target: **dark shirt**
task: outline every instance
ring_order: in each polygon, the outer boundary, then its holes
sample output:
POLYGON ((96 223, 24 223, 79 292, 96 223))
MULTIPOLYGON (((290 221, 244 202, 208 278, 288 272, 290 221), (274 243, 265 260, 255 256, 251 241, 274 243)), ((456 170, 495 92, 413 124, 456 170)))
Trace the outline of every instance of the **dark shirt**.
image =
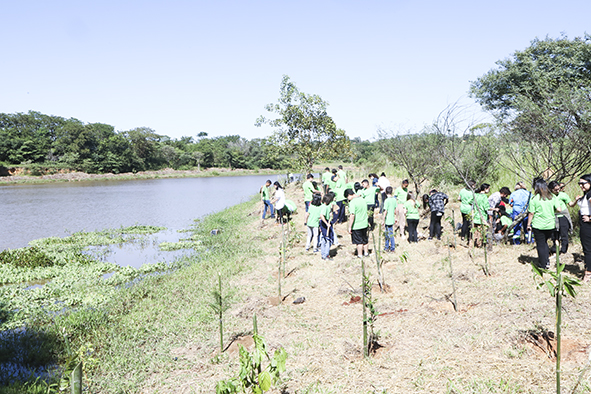
POLYGON ((429 196, 429 200, 428 201, 430 208, 432 212, 444 212, 444 209, 445 205, 448 201, 448 196, 442 192, 437 192, 429 196))

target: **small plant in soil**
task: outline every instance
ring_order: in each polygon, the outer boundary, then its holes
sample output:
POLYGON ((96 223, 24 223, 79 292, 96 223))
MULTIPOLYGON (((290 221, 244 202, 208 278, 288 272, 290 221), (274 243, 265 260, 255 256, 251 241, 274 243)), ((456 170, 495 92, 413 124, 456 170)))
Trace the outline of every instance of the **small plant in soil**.
POLYGON ((362 262, 362 292, 363 314, 363 341, 364 357, 368 357, 373 351, 379 347, 378 343, 379 335, 374 329, 374 324, 377 318, 378 314, 377 310, 374 304, 375 300, 372 296, 371 290, 372 286, 372 283, 367 275, 365 275, 365 264, 363 259, 362 262))
POLYGON ((287 355, 284 349, 277 349, 274 353, 272 357, 268 354, 266 345, 262 337, 258 333, 255 314, 253 318, 253 338, 255 347, 252 353, 249 352, 240 344, 239 354, 240 370, 237 377, 218 382, 216 386, 216 394, 223 394, 246 393, 261 394, 267 391, 280 380, 280 374, 285 371, 285 367, 287 355), (263 363, 266 359, 269 362, 264 368, 263 363))
POLYGON ((576 292, 574 286, 578 286, 581 284, 578 279, 562 275, 565 265, 560 263, 559 250, 560 246, 556 240, 556 273, 539 267, 532 263, 532 270, 534 273, 534 280, 537 276, 544 281, 538 284, 538 289, 546 286, 551 296, 555 298, 556 306, 555 308, 556 318, 556 393, 560 394, 561 390, 561 386, 560 382, 561 376, 561 331, 562 309, 562 297, 567 296, 576 297, 576 292), (544 274, 550 275, 551 280, 544 280, 544 274))
POLYGON ((381 292, 386 292, 385 288, 386 286, 383 271, 383 267, 384 259, 382 259, 381 250, 381 241, 383 234, 382 228, 380 225, 379 227, 377 245, 376 243, 376 239, 373 231, 371 232, 373 244, 374 248, 378 275, 378 282, 381 292))
POLYGON ((399 257, 402 264, 408 262, 409 256, 408 252, 406 251, 404 251, 399 257))
POLYGON ((210 308, 218 318, 219 326, 220 353, 222 353, 224 349, 223 332, 223 314, 229 307, 229 306, 223 296, 222 289, 222 284, 221 275, 222 274, 218 273, 218 284, 217 289, 214 289, 211 293, 213 301, 208 304, 210 308))

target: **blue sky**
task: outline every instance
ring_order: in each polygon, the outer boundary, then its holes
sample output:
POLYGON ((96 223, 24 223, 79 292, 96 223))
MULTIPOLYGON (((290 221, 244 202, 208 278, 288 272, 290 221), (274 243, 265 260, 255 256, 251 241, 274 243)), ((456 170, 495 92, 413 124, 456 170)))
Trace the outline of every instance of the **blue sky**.
POLYGON ((34 111, 85 121, 111 124, 119 131, 145 126, 174 138, 206 131, 211 136, 238 134, 249 139, 268 136, 273 129, 253 126, 257 116, 266 115, 264 105, 277 101, 282 74, 287 74, 303 92, 317 94, 330 103, 329 114, 353 138, 374 139, 377 128, 419 130, 431 121, 449 104, 458 101, 479 110, 467 94, 469 83, 496 66, 495 62, 527 47, 534 37, 582 36, 588 30, 591 3, 587 1, 408 1, 223 1, 82 1, 32 1, 23 0, 3 2, 0 30, 2 41, 0 112, 8 113, 34 111))

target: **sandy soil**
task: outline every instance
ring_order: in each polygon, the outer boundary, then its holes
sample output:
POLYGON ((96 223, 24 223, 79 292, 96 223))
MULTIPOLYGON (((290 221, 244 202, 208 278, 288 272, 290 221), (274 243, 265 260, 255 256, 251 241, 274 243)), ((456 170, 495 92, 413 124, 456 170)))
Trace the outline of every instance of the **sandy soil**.
MULTIPOLYGON (((260 222, 258 208, 245 218, 245 229, 264 250, 266 256, 255 262, 256 268, 230 284, 238 289, 243 298, 226 315, 227 336, 251 330, 253 313, 258 315, 259 331, 272 350, 282 346, 288 353, 287 368, 281 388, 270 392, 297 393, 546 393, 555 392, 555 369, 552 336, 555 324, 554 300, 546 290, 537 290, 529 262, 536 261, 536 250, 531 246, 496 246, 489 255, 490 277, 483 274, 483 249, 472 250, 464 245, 450 248, 447 242, 425 240, 413 245, 397 237, 397 252, 385 254, 385 280, 391 291, 382 294, 376 285, 372 292, 379 315, 375 324, 381 346, 371 358, 365 359, 362 352, 362 305, 354 299, 361 294, 361 260, 355 256, 344 223, 338 227, 340 247, 333 247, 334 260, 325 262, 318 254, 304 251, 305 236, 303 195, 298 184, 286 188, 287 198, 297 201, 300 213, 292 217, 302 240, 288 251, 287 270, 290 274, 282 282, 282 303, 277 303, 277 273, 281 227, 270 220, 260 222), (457 313, 453 307, 449 256, 452 262, 458 306, 457 313), (305 297, 305 303, 292 304, 298 297, 305 297), (404 252, 408 257, 405 263, 400 258, 404 252)), ((222 362, 212 362, 218 341, 214 331, 208 343, 192 344, 174 350, 174 356, 191 360, 193 368, 176 371, 166 378, 156 376, 146 383, 146 393, 213 393, 217 381, 237 375, 238 369, 236 344, 221 357, 222 362)), ((590 308, 591 294, 589 285, 582 285, 576 299, 564 299, 562 376, 564 392, 571 392, 589 359, 591 339, 590 308)), ((569 275, 582 277, 582 252, 579 244, 571 246, 565 258, 569 275)), ((375 251, 365 260, 366 268, 373 281, 377 281, 375 251)), ((589 392, 589 373, 585 373, 578 392, 589 392)), ((443 240, 453 238, 449 222, 445 221, 443 240)), ((447 216, 454 209, 459 212, 458 203, 448 205, 447 216)), ((247 346, 253 343, 244 337, 240 340, 247 346)), ((429 224, 421 219, 420 229, 429 224)))

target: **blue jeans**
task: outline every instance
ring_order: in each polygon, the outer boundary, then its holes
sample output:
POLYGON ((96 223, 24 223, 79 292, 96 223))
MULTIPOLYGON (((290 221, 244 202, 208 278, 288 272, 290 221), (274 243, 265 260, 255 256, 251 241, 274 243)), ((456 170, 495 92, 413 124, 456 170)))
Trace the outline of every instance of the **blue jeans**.
POLYGON ((395 249, 395 245, 394 230, 393 225, 386 225, 385 228, 385 251, 394 251, 395 249))
POLYGON ((320 234, 320 245, 321 257, 324 259, 328 258, 330 254, 330 250, 331 244, 329 240, 325 237, 320 234))
POLYGON ((265 219, 266 215, 267 209, 270 209, 270 214, 271 218, 273 218, 275 217, 274 212, 274 208, 270 201, 271 200, 263 200, 264 206, 264 208, 262 218, 265 219))
POLYGON ((308 212, 311 201, 305 201, 305 212, 308 212))
MULTIPOLYGON (((528 216, 526 216, 523 220, 516 224, 514 228, 514 232, 513 239, 514 244, 520 244, 521 242, 521 237, 522 229, 524 233, 524 237, 527 241, 527 234, 525 234, 525 230, 527 229, 528 221, 528 216)), ((516 210, 514 210, 511 216, 514 221, 517 216, 522 212, 516 212, 516 210)), ((533 243, 533 239, 532 242, 530 243, 533 243)))

